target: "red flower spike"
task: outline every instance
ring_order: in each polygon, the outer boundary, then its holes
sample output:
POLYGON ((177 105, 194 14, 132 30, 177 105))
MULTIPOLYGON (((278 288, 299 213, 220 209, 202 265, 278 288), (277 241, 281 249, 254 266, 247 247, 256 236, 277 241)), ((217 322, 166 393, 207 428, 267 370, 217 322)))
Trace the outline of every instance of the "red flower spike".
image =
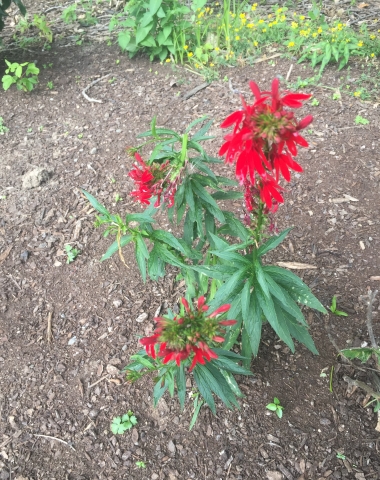
POLYGON ((284 202, 278 182, 281 176, 288 182, 291 178, 291 170, 302 171, 301 166, 293 159, 298 153, 297 145, 307 147, 308 143, 298 132, 308 126, 313 119, 310 114, 297 123, 293 112, 284 107, 297 108, 302 106, 303 102, 312 96, 307 94, 286 92, 280 93, 279 86, 279 79, 275 78, 272 83, 270 91, 261 92, 256 82, 250 82, 249 86, 255 98, 253 105, 248 105, 242 96, 243 109, 230 114, 222 124, 222 128, 233 126, 233 132, 228 134, 224 137, 225 143, 220 147, 219 155, 224 156, 226 163, 236 163, 235 170, 236 177, 244 187, 244 196, 247 210, 251 211, 258 207, 258 199, 264 202, 268 211, 277 209, 279 203, 284 202))
POLYGON ((185 298, 180 299, 185 309, 184 315, 172 317, 159 317, 155 318, 157 326, 152 336, 143 338, 140 341, 144 346, 148 355, 154 358, 161 357, 164 364, 174 360, 178 366, 185 360, 192 356, 192 360, 190 369, 193 369, 197 363, 203 364, 207 361, 218 358, 217 354, 211 348, 213 344, 224 342, 223 336, 225 332, 223 327, 235 324, 236 320, 227 320, 220 322, 216 317, 230 309, 230 305, 224 305, 218 308, 210 315, 205 314, 209 307, 205 304, 206 300, 204 296, 198 298, 195 309, 190 305, 185 298), (156 344, 158 347, 158 352, 156 355, 156 344))

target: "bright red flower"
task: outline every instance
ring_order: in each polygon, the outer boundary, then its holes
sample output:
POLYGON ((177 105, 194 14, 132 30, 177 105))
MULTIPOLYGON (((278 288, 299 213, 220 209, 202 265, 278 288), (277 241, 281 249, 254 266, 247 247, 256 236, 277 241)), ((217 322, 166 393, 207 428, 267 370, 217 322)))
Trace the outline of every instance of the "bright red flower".
POLYGON ((205 303, 205 296, 198 297, 196 309, 192 309, 187 300, 183 297, 181 301, 185 311, 184 315, 178 315, 173 318, 167 317, 160 317, 154 318, 157 324, 153 336, 143 338, 139 341, 145 348, 147 354, 153 358, 162 357, 165 364, 171 361, 175 361, 178 366, 185 360, 192 356, 191 371, 197 363, 204 364, 206 360, 209 361, 214 358, 217 358, 217 354, 211 348, 214 343, 220 343, 224 341, 223 335, 225 331, 223 327, 230 326, 237 322, 234 320, 228 320, 218 321, 217 316, 221 315, 229 310, 230 305, 226 304, 218 308, 210 315, 205 314, 209 307, 205 303), (160 346, 156 352, 156 345, 160 346))
POLYGON ((221 123, 221 128, 227 128, 233 126, 233 132, 224 136, 225 142, 220 149, 219 155, 224 155, 227 163, 236 163, 235 170, 236 176, 245 188, 245 199, 247 210, 251 211, 258 206, 255 201, 256 194, 247 183, 259 191, 259 196, 269 209, 284 201, 280 192, 282 188, 278 185, 281 175, 287 182, 291 177, 290 170, 301 172, 302 168, 293 158, 298 154, 297 145, 307 147, 308 143, 298 132, 307 127, 313 119, 310 114, 297 123, 293 113, 284 107, 297 108, 302 107, 302 102, 310 98, 308 94, 284 92, 280 94, 279 87, 279 81, 276 77, 272 83, 271 91, 261 92, 256 82, 250 82, 250 88, 256 100, 252 105, 248 105, 242 96, 243 109, 232 113, 221 123))
POLYGON ((161 206, 161 196, 167 204, 170 209, 174 204, 174 198, 177 188, 179 177, 172 180, 170 178, 171 169, 169 161, 167 161, 161 164, 155 163, 151 165, 146 164, 138 153, 136 151, 135 158, 138 163, 134 165, 134 168, 127 174, 134 180, 136 189, 130 194, 137 199, 140 203, 149 204, 152 197, 157 196, 155 207, 161 206))

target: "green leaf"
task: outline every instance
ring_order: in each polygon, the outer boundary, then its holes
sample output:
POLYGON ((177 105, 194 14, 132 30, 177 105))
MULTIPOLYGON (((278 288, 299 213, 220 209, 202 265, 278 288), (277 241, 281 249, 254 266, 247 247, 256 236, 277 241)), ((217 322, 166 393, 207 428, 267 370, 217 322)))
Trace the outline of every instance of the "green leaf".
POLYGON ((191 181, 189 178, 185 183, 185 198, 187 203, 189 207, 192 212, 195 212, 195 206, 193 192, 192 188, 191 181))
MULTIPOLYGON (((107 250, 105 254, 101 257, 101 261, 107 260, 108 259, 119 250, 119 245, 117 241, 114 241, 107 250)), ((125 246, 132 241, 133 237, 132 235, 123 235, 120 239, 120 246, 121 248, 125 246)))
POLYGON ((194 193, 198 195, 199 197, 207 207, 222 224, 226 221, 222 212, 219 208, 217 204, 210 194, 204 189, 202 185, 195 180, 193 180, 192 183, 194 193))
POLYGON ((266 297, 270 297, 269 289, 267 284, 265 275, 263 269, 261 265, 260 260, 256 259, 254 262, 254 267, 255 277, 262 290, 266 296, 266 297))
POLYGON ((194 406, 194 411, 189 427, 189 431, 191 431, 196 422, 197 419, 201 408, 204 403, 201 399, 199 402, 198 397, 195 399, 194 406))
POLYGON ((135 243, 135 254, 136 260, 140 270, 143 280, 144 284, 146 281, 146 259, 149 258, 149 253, 146 246, 144 241, 141 235, 136 235, 134 239, 135 243))
POLYGON ((264 266, 263 268, 264 272, 272 277, 272 279, 282 286, 291 296, 296 302, 304 304, 325 314, 327 311, 311 292, 309 288, 300 278, 290 271, 280 267, 274 266, 264 266))
POLYGON ((217 367, 228 372, 230 372, 234 374, 245 375, 252 375, 252 372, 250 370, 240 366, 234 361, 224 357, 218 357, 218 359, 213 359, 211 363, 217 367))
POLYGON ((259 257, 265 254, 269 251, 277 247, 286 237, 292 228, 292 227, 289 228, 281 232, 278 236, 274 236, 269 239, 269 240, 259 247, 257 254, 259 257))
POLYGON ((243 267, 235 272, 217 291, 215 296, 213 300, 210 305, 210 309, 213 310, 219 307, 222 303, 226 303, 229 299, 231 297, 238 294, 242 290, 243 286, 243 281, 246 276, 246 267, 243 267))
POLYGON ((131 36, 129 32, 127 31, 122 31, 118 33, 118 43, 122 51, 126 50, 130 42, 131 38, 131 36))
POLYGON ((223 213, 227 222, 218 229, 219 233, 226 235, 229 235, 240 238, 242 241, 246 241, 250 238, 250 234, 246 227, 237 219, 233 213, 224 210, 223 213))
POLYGON ((239 406, 234 395, 225 379, 218 369, 210 362, 206 362, 206 365, 199 365, 203 372, 209 384, 211 389, 222 401, 228 408, 232 408, 234 405, 239 406))
MULTIPOLYGON (((26 9, 21 0, 13 0, 13 1, 18 7, 22 15, 25 16, 26 14, 26 9)), ((3 7, 5 3, 4 0, 3 1, 3 7)))
POLYGON ((12 76, 8 75, 4 75, 2 78, 3 88, 5 91, 8 90, 13 83, 16 83, 16 79, 12 76))
POLYGON ((40 69, 36 67, 34 63, 29 63, 25 72, 26 75, 33 74, 38 75, 40 71, 40 69))
POLYGON ((162 0, 150 0, 149 7, 149 11, 151 15, 153 15, 158 11, 162 4, 162 0))
POLYGON ((280 324, 275 308, 272 297, 266 298, 258 284, 253 293, 254 297, 259 303, 260 307, 263 312, 265 317, 274 330, 281 340, 285 342, 288 345, 292 352, 294 352, 294 344, 288 329, 286 323, 280 324))
POLYGON ((218 191, 214 193, 213 192, 212 197, 216 200, 234 200, 243 198, 243 194, 242 192, 234 191, 218 191))
POLYGON ((212 393, 207 380, 205 377, 204 372, 200 365, 198 363, 193 370, 194 379, 196 383, 200 393, 212 412, 216 415, 216 411, 215 404, 212 393))
POLYGON ((159 379, 156 383, 153 390, 153 399, 154 407, 156 407, 159 401, 164 394, 168 388, 167 382, 165 381, 162 386, 162 379, 159 379))
POLYGON ((156 239, 163 243, 168 245, 172 247, 185 255, 185 251, 181 244, 174 235, 169 232, 162 230, 158 229, 153 231, 152 239, 156 239))
POLYGON ((262 311, 260 307, 259 303, 255 297, 254 293, 252 292, 249 299, 246 299, 247 304, 249 303, 249 310, 246 314, 246 317, 243 319, 245 331, 242 333, 247 335, 251 346, 251 350, 254 356, 257 356, 261 338, 262 322, 262 311))
POLYGON ((101 204, 98 202, 96 198, 84 190, 82 190, 82 192, 86 197, 92 206, 94 208, 100 213, 106 216, 109 216, 110 214, 106 208, 101 204))
POLYGON ((149 23, 148 25, 138 29, 136 33, 136 37, 135 39, 136 45, 140 44, 145 39, 152 29, 153 25, 153 23, 149 23))
POLYGON ((160 250, 159 245, 155 244, 150 253, 148 261, 148 273, 151 279, 156 280, 161 277, 165 277, 165 266, 163 261, 160 255, 160 250))
POLYGON ((244 355, 245 359, 243 362, 244 367, 248 369, 249 369, 251 364, 252 358, 252 354, 253 354, 249 337, 244 326, 243 327, 242 331, 241 344, 241 349, 242 355, 244 355))
POLYGON ((380 350, 379 348, 377 349, 369 347, 357 347, 355 348, 350 348, 341 350, 342 354, 349 359, 353 359, 357 358, 363 363, 367 362, 374 352, 379 358, 380 354, 380 350))

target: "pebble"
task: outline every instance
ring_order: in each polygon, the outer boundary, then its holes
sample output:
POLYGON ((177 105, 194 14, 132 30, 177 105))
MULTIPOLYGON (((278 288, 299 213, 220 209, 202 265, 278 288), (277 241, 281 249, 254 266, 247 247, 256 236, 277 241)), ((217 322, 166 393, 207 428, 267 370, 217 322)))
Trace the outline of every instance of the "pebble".
POLYGON ((30 253, 28 250, 23 250, 25 251, 21 252, 20 257, 21 261, 26 262, 28 260, 30 253))
POLYGON ((113 305, 117 308, 121 307, 122 303, 123 302, 119 299, 113 301, 113 305))
POLYGON ((320 420, 320 424, 325 425, 330 425, 331 423, 331 421, 329 419, 325 418, 321 418, 320 420))
POLYGON ((68 340, 68 345, 72 345, 76 343, 77 341, 77 339, 75 335, 74 337, 70 338, 69 342, 68 340))
POLYGON ((140 323, 142 322, 148 318, 148 314, 144 312, 145 313, 143 313, 136 318, 136 322, 140 323))
POLYGON ((171 439, 168 444, 168 449, 171 453, 175 453, 176 452, 176 448, 175 445, 171 439))
POLYGON ((91 156, 92 155, 96 154, 97 150, 98 149, 94 147, 94 149, 93 147, 90 151, 91 156))

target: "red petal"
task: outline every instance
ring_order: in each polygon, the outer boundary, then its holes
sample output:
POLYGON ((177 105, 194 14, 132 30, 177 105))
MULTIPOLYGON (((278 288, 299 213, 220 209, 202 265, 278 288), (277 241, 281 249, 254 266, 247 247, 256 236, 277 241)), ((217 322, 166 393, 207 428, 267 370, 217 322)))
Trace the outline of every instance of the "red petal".
POLYGON ((187 301, 183 296, 181 299, 181 303, 182 303, 187 313, 188 312, 190 311, 189 305, 187 301))
POLYGON ((260 89, 257 84, 253 81, 252 80, 249 84, 251 90, 256 99, 259 100, 261 98, 261 94, 260 89))
POLYGON ((225 119, 220 126, 222 128, 227 128, 232 125, 232 124, 237 123, 237 124, 241 122, 243 118, 243 111, 239 110, 234 112, 225 119))
POLYGON ((235 320, 223 320, 225 321, 220 321, 219 324, 223 326, 230 326, 235 324, 238 322, 235 320))
POLYGON ((308 143, 302 136, 294 134, 293 137, 294 142, 304 147, 308 147, 309 145, 308 143))
POLYGON ((298 123, 297 128, 297 130, 300 130, 306 128, 313 120, 313 116, 311 115, 309 115, 305 117, 298 123))
POLYGON ((230 304, 226 304, 220 307, 216 310, 210 315, 210 318, 212 318, 229 310, 231 306, 230 304))

